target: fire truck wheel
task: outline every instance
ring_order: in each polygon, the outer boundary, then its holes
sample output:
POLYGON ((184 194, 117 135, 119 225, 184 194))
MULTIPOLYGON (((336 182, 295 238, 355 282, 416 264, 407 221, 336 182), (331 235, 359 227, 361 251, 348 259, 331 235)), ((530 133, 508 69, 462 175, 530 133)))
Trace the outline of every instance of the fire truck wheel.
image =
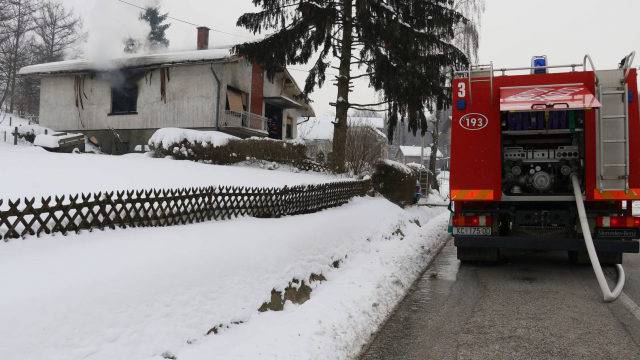
MULTIPOLYGON (((609 265, 622 264, 623 257, 623 253, 619 252, 598 252, 598 259, 602 265, 609 265)), ((570 262, 574 264, 581 265, 588 265, 592 264, 586 251, 569 251, 568 253, 570 262)))
POLYGON ((460 261, 465 262, 497 262, 499 259, 499 249, 495 248, 479 248, 461 247, 457 247, 457 257, 460 261))

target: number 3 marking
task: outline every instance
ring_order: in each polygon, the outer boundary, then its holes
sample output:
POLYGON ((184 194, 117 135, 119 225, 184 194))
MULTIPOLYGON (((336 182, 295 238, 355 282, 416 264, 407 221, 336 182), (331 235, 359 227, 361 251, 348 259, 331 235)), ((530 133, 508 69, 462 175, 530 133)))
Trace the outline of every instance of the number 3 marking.
POLYGON ((463 98, 466 97, 466 83, 462 82, 461 81, 458 85, 458 96, 459 98, 463 98))

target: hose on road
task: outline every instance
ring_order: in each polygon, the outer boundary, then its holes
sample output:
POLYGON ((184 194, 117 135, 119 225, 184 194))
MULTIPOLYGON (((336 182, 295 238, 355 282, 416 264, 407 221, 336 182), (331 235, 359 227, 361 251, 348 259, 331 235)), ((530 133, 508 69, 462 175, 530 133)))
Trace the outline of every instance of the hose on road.
POLYGON ((611 302, 617 299, 621 293, 625 283, 625 273, 621 264, 616 264, 618 272, 618 280, 616 285, 613 290, 610 290, 596 252, 587 218, 586 211, 584 205, 580 183, 578 176, 574 172, 571 176, 580 222, 587 250, 593 269, 602 292, 604 301, 607 302, 611 302))

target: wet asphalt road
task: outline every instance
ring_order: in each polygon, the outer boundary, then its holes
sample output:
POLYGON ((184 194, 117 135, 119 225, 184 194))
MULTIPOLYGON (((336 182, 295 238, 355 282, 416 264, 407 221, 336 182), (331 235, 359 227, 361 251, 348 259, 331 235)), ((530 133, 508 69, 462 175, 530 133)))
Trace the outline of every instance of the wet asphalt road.
MULTIPOLYGON (((626 300, 604 305, 591 266, 570 265, 565 253, 546 253, 512 254, 506 263, 495 265, 462 265, 456 258, 456 251, 451 240, 426 272, 418 281, 363 354, 361 360, 384 359, 640 359, 640 309, 634 304, 640 304, 640 254, 625 255, 624 266, 627 273, 626 300)), ((605 271, 614 280, 615 270, 611 267, 605 271)))

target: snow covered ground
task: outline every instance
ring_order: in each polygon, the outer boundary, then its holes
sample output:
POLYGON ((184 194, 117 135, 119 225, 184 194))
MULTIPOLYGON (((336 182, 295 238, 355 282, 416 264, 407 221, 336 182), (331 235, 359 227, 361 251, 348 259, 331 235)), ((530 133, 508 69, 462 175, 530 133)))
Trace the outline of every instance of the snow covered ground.
POLYGON ((75 194, 79 192, 94 192, 104 190, 117 190, 222 185, 255 186, 276 186, 321 183, 340 179, 336 176, 309 172, 293 172, 288 166, 272 171, 244 166, 223 166, 203 164, 193 162, 151 158, 144 154, 132 154, 121 156, 115 156, 91 154, 73 154, 51 153, 38 147, 0 146, 0 162, 7 173, 17 175, 0 177, 0 199, 15 198, 26 196, 37 196, 75 194))
MULTIPOLYGON (((32 133, 36 135, 44 134, 46 129, 46 133, 54 133, 54 131, 36 124, 31 124, 28 119, 25 119, 12 114, 7 113, 0 111, 0 147, 9 146, 13 146, 14 142, 14 133, 16 126, 20 134, 32 133)), ((32 144, 22 139, 18 139, 18 145, 23 146, 32 146, 32 144)))
MULTIPOLYGON (((26 359, 159 359, 175 356, 179 359, 352 359, 401 298, 427 262, 446 238, 447 212, 443 209, 414 208, 403 210, 381 198, 358 198, 344 206, 314 214, 276 219, 240 219, 166 228, 131 229, 63 236, 32 238, 0 244, 0 321, 0 352, 3 360, 26 359), (308 279, 312 273, 325 275, 327 282, 314 282, 310 300, 300 306, 286 302, 284 311, 259 313, 257 309, 270 298, 272 288, 281 290, 294 279, 308 279), (204 335, 215 325, 242 322, 214 335, 204 335), (330 266, 335 260, 341 260, 339 268, 330 266)), ((207 172, 194 168, 195 176, 181 176, 173 180, 192 181, 207 172)), ((166 168, 177 162, 159 160, 154 166, 166 168)), ((106 163, 105 174, 121 165, 106 163)), ((143 161, 137 177, 150 170, 143 161)), ((79 171, 85 166, 94 169, 88 162, 76 163, 79 171)), ((91 185, 97 179, 87 174, 91 185)), ((211 182, 217 177, 210 175, 206 182, 211 182)), ((140 183, 155 177, 147 175, 140 183)))

